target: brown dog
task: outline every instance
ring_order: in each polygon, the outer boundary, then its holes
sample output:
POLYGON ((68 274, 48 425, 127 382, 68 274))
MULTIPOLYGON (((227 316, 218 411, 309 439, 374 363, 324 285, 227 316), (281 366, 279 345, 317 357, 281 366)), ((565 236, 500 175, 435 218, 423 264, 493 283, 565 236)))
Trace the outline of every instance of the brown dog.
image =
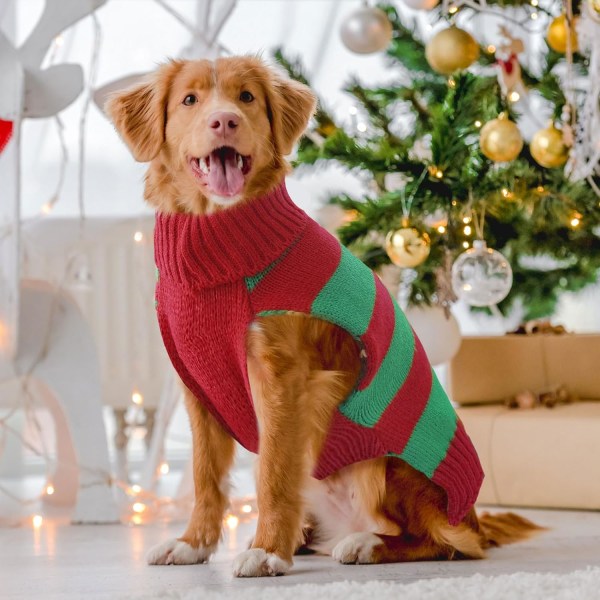
MULTIPOLYGON (((472 507, 458 524, 449 524, 446 491, 400 458, 385 456, 348 465, 320 481, 312 477, 335 411, 354 389, 361 374, 361 351, 355 339, 341 327, 306 314, 289 312, 258 317, 246 333, 247 372, 260 445, 257 485, 259 520, 252 547, 235 558, 234 573, 239 576, 283 575, 291 566, 293 554, 303 543, 344 563, 369 563, 483 557, 485 548, 526 538, 540 528, 513 514, 477 517, 472 507)), ((240 57, 206 61, 173 61, 161 67, 148 82, 112 97, 106 108, 137 161, 151 162, 146 177, 145 198, 162 215, 188 215, 211 216, 234 206, 246 206, 281 185, 288 168, 284 158, 305 129, 315 107, 315 99, 308 87, 280 76, 255 58, 240 57)), ((184 536, 153 548, 147 557, 150 564, 185 564, 206 562, 218 543, 227 502, 227 479, 234 455, 234 441, 221 420, 186 387, 185 394, 193 435, 195 506, 184 536)), ((203 355, 204 347, 188 349, 192 360, 203 355)), ((186 270, 187 263, 172 266, 186 270)))

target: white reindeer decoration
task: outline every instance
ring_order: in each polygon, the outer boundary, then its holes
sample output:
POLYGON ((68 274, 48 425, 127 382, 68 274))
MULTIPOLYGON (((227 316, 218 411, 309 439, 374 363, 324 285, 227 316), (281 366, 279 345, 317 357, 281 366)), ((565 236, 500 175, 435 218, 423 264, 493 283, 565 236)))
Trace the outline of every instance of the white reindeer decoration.
POLYGON ((76 503, 73 522, 111 522, 117 520, 116 504, 112 494, 109 459, 102 413, 99 365, 94 343, 89 327, 71 298, 42 281, 21 281, 19 277, 20 179, 20 131, 22 118, 41 118, 55 115, 74 101, 83 89, 83 69, 77 64, 60 64, 41 69, 42 61, 57 35, 104 4, 107 0, 47 0, 42 15, 27 40, 17 49, 0 30, 0 381, 12 378, 26 380, 37 386, 55 420, 57 444, 57 466, 53 478, 55 494, 48 499, 55 503, 76 503))

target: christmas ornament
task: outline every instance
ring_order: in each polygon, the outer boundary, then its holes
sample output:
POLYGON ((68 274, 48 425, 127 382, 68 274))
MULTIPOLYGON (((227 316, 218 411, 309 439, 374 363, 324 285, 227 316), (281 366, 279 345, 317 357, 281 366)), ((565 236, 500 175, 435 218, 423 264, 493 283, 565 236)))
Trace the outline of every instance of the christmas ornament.
POLYGON ((412 268, 417 266, 424 262, 430 253, 430 238, 426 232, 422 232, 415 228, 408 226, 408 222, 404 220, 402 228, 391 231, 387 234, 385 242, 385 249, 391 261, 396 265, 403 268, 412 268))
POLYGON ((448 75, 459 69, 465 69, 475 62, 479 56, 479 46, 473 37, 468 32, 453 26, 437 33, 426 45, 426 59, 433 70, 444 75, 448 75))
POLYGON ((509 119, 505 113, 501 113, 498 117, 487 123, 483 126, 480 136, 480 145, 482 153, 491 160, 497 162, 505 162, 513 160, 518 156, 523 146, 523 141, 518 127, 514 122, 509 119))
POLYGON ((472 306, 482 307, 495 305, 507 296, 512 286, 512 270, 506 258, 498 251, 488 248, 484 240, 480 239, 473 242, 473 247, 461 254, 454 263, 452 269, 452 285, 457 297, 472 306))
POLYGON ((420 340, 431 364, 434 366, 446 363, 452 359, 459 349, 461 342, 461 336, 458 324, 454 316, 449 312, 447 317, 444 309, 439 306, 410 306, 404 311, 407 319, 420 340))
POLYGON ((345 46, 350 50, 359 54, 367 54, 377 52, 385 49, 391 40, 392 36, 392 26, 385 12, 377 8, 365 6, 350 14, 342 23, 341 32, 341 38, 345 46))
POLYGON ((530 144, 530 150, 533 157, 541 166, 548 168, 557 168, 563 166, 567 160, 569 151, 567 147, 564 143, 562 132, 556 128, 552 123, 548 128, 538 131, 534 136, 530 144))
MULTIPOLYGON (((555 51, 561 53, 565 53, 567 49, 567 30, 566 15, 560 15, 553 20, 549 26, 546 39, 549 46, 555 51)), ((575 17, 573 20, 570 31, 571 49, 573 53, 578 51, 578 41, 576 28, 579 18, 575 17)))
POLYGON ((437 6, 440 0, 403 0, 404 4, 411 8, 415 10, 430 10, 437 6))
POLYGON ((500 35, 507 40, 499 46, 497 55, 498 79, 503 96, 514 102, 527 93, 522 78, 522 73, 520 64, 518 59, 518 55, 524 52, 525 48, 523 41, 519 38, 514 37, 506 26, 499 26, 500 35))

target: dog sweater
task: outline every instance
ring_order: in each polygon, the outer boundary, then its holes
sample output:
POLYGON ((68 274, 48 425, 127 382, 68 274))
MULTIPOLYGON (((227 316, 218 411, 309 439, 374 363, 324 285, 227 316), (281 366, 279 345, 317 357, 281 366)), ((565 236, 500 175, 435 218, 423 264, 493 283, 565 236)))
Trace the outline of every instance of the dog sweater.
POLYGON ((182 381, 239 443, 252 452, 258 452, 259 438, 248 378, 246 359, 246 335, 249 325, 257 317, 295 311, 331 322, 349 331, 361 348, 362 372, 354 390, 335 412, 313 475, 320 480, 349 464, 381 456, 398 456, 446 490, 449 521, 457 525, 475 502, 484 475, 473 446, 430 365, 422 346, 399 307, 376 275, 291 201, 283 184, 266 195, 210 215, 156 214, 155 257, 158 271, 156 302, 159 324, 168 354, 182 381))

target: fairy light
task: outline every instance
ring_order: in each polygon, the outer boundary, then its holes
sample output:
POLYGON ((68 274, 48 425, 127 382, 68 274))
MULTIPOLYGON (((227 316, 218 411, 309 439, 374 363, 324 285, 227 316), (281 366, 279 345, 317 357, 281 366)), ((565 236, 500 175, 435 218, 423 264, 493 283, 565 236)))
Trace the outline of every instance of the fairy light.
POLYGON ((37 514, 33 516, 32 520, 33 528, 38 529, 42 526, 43 522, 43 518, 41 515, 37 514))
POLYGON ((467 224, 471 222, 471 217, 469 216, 464 216, 462 220, 464 224, 467 224))
POLYGON ((472 228, 468 225, 467 224, 464 228, 464 234, 467 235, 471 235, 472 231, 472 228))
POLYGON ((443 225, 441 225, 437 227, 437 231, 441 234, 445 233, 446 229, 447 228, 443 225))
POLYGON ((142 490, 141 486, 137 484, 135 484, 131 486, 131 492, 136 495, 140 493, 142 490))
POLYGON ((62 47, 64 44, 64 38, 62 34, 60 34, 54 38, 54 44, 58 47, 62 47))
POLYGON ((533 7, 537 7, 539 4, 539 0, 531 0, 530 3, 533 7))
POLYGON ((233 514, 229 514, 226 519, 226 523, 229 529, 233 530, 237 528, 239 524, 239 518, 233 514))
POLYGON ((451 14, 454 14, 458 11, 458 7, 454 5, 450 7, 448 11, 450 15, 451 14))
POLYGON ((354 106, 350 106, 348 110, 349 114, 353 116, 357 115, 358 113, 358 109, 354 106))
POLYGON ((47 202, 42 205, 41 210, 42 214, 46 215, 50 213, 51 212, 53 207, 51 203, 49 202, 47 202))
POLYGON ((482 122, 480 120, 476 120, 474 123, 474 124, 476 128, 480 128, 482 126, 482 122))
POLYGON ((570 222, 571 226, 575 228, 576 227, 580 224, 580 219, 576 217, 573 217, 570 222))
POLYGON ((450 77, 447 82, 448 86, 453 89, 456 87, 456 83, 454 79, 455 78, 450 77))
POLYGON ((501 193, 501 194, 504 198, 508 198, 510 195, 510 193, 508 189, 506 188, 502 188, 501 193))
POLYGON ((491 54, 496 52, 496 47, 493 45, 491 44, 487 46, 487 52, 491 54))
POLYGON ((457 206, 458 202, 457 204, 457 200, 453 199, 451 202, 452 207, 453 206, 457 206))
POLYGON ((169 464, 166 462, 162 462, 164 463, 161 463, 159 470, 162 475, 166 475, 169 473, 170 469, 169 464))
POLYGON ((138 406, 141 406, 143 403, 143 398, 142 394, 138 391, 134 391, 131 398, 133 403, 138 406))
POLYGON ((241 512, 245 514, 249 514, 252 512, 252 508, 251 505, 247 504, 245 504, 241 506, 241 512))
POLYGON ((147 508, 145 504, 141 502, 135 502, 132 506, 132 510, 136 513, 140 514, 144 512, 147 508))
POLYGON ((464 241, 462 244, 462 245, 465 249, 469 248, 469 243, 468 241, 464 241))
POLYGON ((54 486, 52 484, 48 484, 45 489, 45 492, 47 496, 50 496, 54 494, 55 490, 54 486))
POLYGON ((136 243, 140 243, 143 239, 143 233, 140 231, 136 231, 134 234, 134 240, 136 243))
POLYGON ((367 128, 367 125, 363 122, 359 122, 356 127, 359 132, 366 132, 367 128))
POLYGON ((538 14, 537 12, 533 12, 530 17, 532 20, 536 20, 538 18, 538 14))
POLYGON ((143 523, 143 519, 140 514, 136 514, 131 517, 131 522, 135 524, 135 525, 139 525, 143 523))
POLYGON ((443 176, 444 174, 442 170, 438 169, 435 173, 435 177, 439 179, 443 178, 443 176))
POLYGON ((512 103, 517 102, 520 98, 520 94, 516 91, 512 91, 509 95, 508 98, 512 103))
POLYGON ((538 193, 543 193, 545 190, 544 186, 540 185, 536 187, 536 189, 538 193))

